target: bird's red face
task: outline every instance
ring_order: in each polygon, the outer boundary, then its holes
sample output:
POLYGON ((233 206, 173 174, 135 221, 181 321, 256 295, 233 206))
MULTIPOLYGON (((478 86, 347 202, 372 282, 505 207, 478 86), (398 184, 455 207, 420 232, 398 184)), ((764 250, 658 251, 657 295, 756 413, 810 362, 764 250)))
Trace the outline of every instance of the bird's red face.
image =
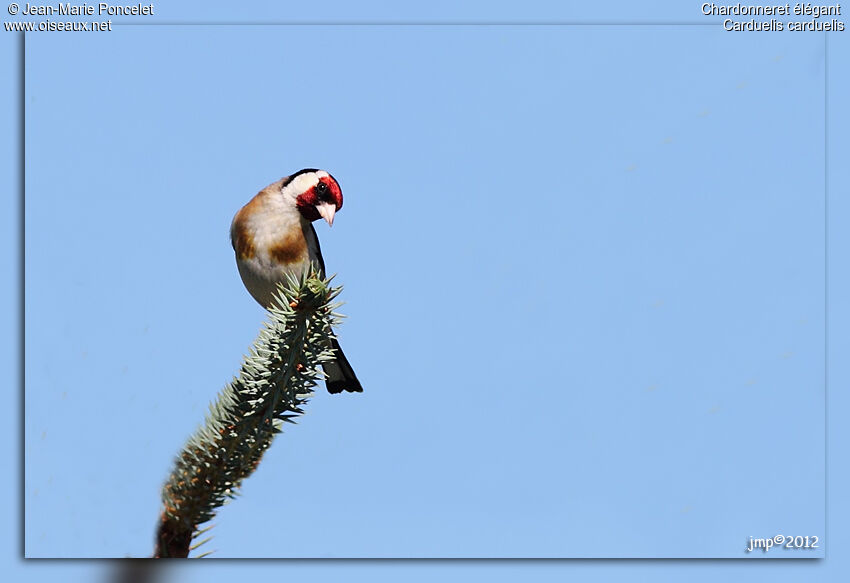
POLYGON ((300 213, 310 222, 323 218, 332 226, 335 213, 343 206, 343 198, 340 186, 332 176, 324 172, 317 172, 318 182, 310 187, 296 197, 296 205, 300 213))

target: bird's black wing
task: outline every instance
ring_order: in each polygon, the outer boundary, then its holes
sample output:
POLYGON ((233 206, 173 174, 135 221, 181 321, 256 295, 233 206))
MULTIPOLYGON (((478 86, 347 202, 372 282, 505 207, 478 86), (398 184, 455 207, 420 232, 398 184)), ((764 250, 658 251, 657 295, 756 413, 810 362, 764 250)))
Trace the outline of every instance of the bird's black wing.
POLYGON ((308 241, 308 247, 315 245, 315 255, 318 261, 320 270, 320 275, 323 279, 325 276, 325 266, 321 251, 318 237, 314 227, 312 223, 309 223, 310 232, 312 236, 308 241))
MULTIPOLYGON (((363 389, 335 336, 332 336, 331 342, 336 359, 323 363, 323 368, 327 376, 326 383, 327 391, 333 394, 344 391, 353 392, 362 392, 363 389)), ((325 267, 317 235, 311 222, 310 225, 310 232, 307 236, 309 248, 312 256, 318 261, 321 272, 321 277, 325 278, 325 267)))

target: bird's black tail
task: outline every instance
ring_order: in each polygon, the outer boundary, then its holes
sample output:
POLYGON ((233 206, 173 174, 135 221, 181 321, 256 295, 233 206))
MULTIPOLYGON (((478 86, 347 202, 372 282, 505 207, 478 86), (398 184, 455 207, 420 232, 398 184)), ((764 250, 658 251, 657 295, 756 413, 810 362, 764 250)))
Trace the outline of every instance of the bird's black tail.
POLYGON ((326 383, 327 389, 329 393, 334 394, 344 391, 353 392, 362 392, 363 389, 350 364, 344 354, 336 338, 332 338, 332 344, 336 357, 335 361, 326 362, 323 366, 325 372, 328 376, 326 383))

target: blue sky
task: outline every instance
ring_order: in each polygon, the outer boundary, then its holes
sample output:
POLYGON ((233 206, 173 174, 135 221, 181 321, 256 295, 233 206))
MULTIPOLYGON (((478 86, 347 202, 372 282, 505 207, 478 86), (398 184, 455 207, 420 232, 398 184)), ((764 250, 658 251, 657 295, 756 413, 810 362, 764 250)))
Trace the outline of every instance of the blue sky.
MULTIPOLYGON (((26 40, 26 380, 24 428, 24 546, 27 557, 116 557, 149 555, 161 488, 173 458, 220 388, 235 374, 264 317, 240 283, 226 233, 233 213, 264 185, 304 166, 324 167, 341 182, 346 202, 332 229, 317 225, 327 267, 345 287, 341 341, 365 388, 363 395, 316 394, 302 420, 278 438, 238 498, 219 513, 210 546, 221 557, 744 557, 748 538, 786 534, 830 538, 827 562, 771 563, 771 577, 828 577, 838 568, 839 520, 825 518, 825 379, 830 374, 829 409, 841 408, 844 268, 824 269, 825 237, 834 263, 845 247, 840 227, 847 120, 837 107, 848 83, 830 74, 830 231, 824 225, 824 36, 812 33, 726 33, 718 26, 124 26, 103 35, 30 34, 26 40), (825 283, 829 286, 830 368, 825 371, 825 283)), ((423 568, 418 576, 512 578, 523 568, 545 580, 580 568, 588 579, 638 570, 653 580, 693 568, 677 563, 509 563, 290 564, 302 577, 335 578, 346 565, 366 581, 423 568)), ((395 13, 389 20, 708 22, 694 6, 637 14, 634 7, 549 7, 539 2, 522 14, 505 9, 395 13)), ((291 14, 257 3, 252 13, 205 12, 205 20, 378 20, 378 5, 356 14, 334 5, 291 14)), ((847 41, 840 33, 829 37, 830 72, 846 67, 847 41)), ((187 4, 158 11, 163 22, 198 19, 187 4)), ((772 551, 767 557, 824 557, 825 545, 815 551, 772 551)), ((10 246, 17 243, 15 214, 7 215, 10 246)), ((26 567, 36 580, 56 566, 26 567)), ((841 429, 831 422, 830 456, 841 429)), ((833 462, 828 480, 847 479, 833 462)), ((732 563, 711 564, 731 574, 732 563)))

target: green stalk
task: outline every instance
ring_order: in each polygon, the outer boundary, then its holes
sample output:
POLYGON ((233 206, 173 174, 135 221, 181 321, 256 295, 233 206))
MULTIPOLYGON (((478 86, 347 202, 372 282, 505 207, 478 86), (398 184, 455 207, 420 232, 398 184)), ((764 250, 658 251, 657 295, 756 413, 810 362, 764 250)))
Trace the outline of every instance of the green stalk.
POLYGON ((216 510, 234 496, 243 480, 255 470, 276 434, 281 433, 285 422, 293 423, 312 394, 312 389, 322 376, 318 365, 333 358, 330 342, 332 330, 340 317, 332 311, 340 305, 331 303, 341 289, 329 287, 330 279, 322 280, 314 272, 290 279, 278 288, 278 304, 268 310, 269 317, 242 365, 239 376, 226 385, 212 405, 204 423, 190 439, 176 460, 174 468, 162 491, 163 506, 157 532, 155 557, 187 557, 192 548, 192 539, 209 529, 198 530, 200 526, 214 517, 216 510))

